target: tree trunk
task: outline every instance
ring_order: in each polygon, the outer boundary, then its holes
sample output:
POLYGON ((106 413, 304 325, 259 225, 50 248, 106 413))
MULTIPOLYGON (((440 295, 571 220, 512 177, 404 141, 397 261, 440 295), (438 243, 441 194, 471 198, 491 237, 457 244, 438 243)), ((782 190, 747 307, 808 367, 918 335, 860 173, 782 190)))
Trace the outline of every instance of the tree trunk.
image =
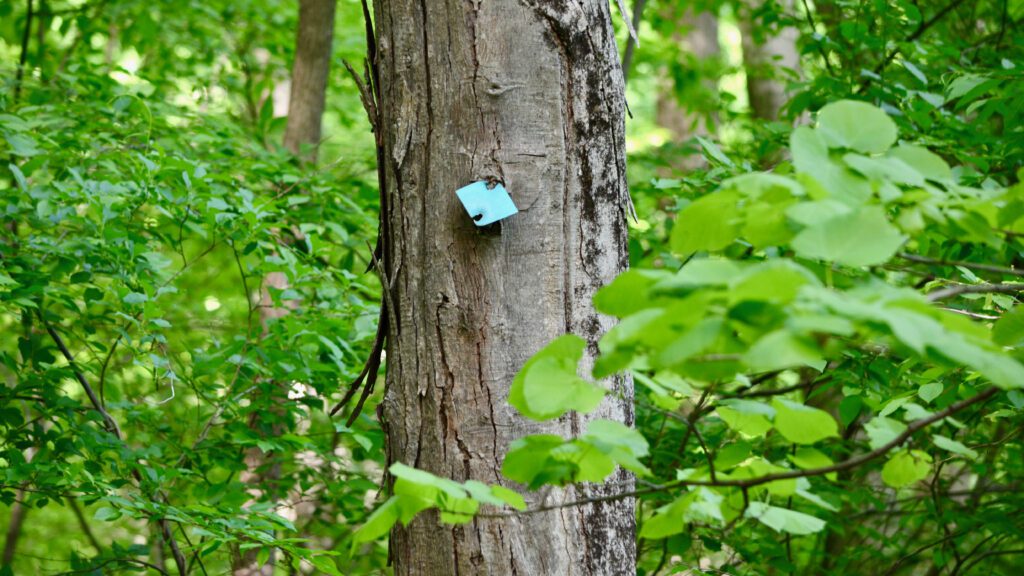
MULTIPOLYGON (((721 52, 718 37, 718 21, 714 13, 706 12, 694 15, 693 10, 676 8, 680 12, 672 16, 678 24, 678 29, 686 32, 673 39, 685 46, 688 65, 697 71, 696 77, 702 80, 702 86, 685 87, 685 92, 704 94, 717 94, 717 76, 708 76, 705 72, 718 58, 721 52)), ((706 110, 684 108, 681 104, 678 87, 670 78, 666 78, 659 92, 656 104, 656 118, 658 125, 670 131, 674 143, 683 144, 695 136, 706 136, 715 128, 715 118, 706 110)), ((706 164, 699 152, 681 157, 672 162, 672 170, 691 170, 706 164)), ((692 102, 707 102, 713 98, 688 98, 692 102)))
MULTIPOLYGON (((767 120, 777 120, 781 110, 790 97, 785 85, 786 74, 781 70, 787 70, 800 74, 800 56, 796 45, 799 35, 798 29, 791 27, 783 28, 773 35, 767 36, 757 33, 748 13, 740 22, 744 63, 747 74, 747 92, 752 113, 755 118, 767 120)), ((787 11, 792 11, 792 0, 785 0, 781 3, 787 11)))
POLYGON ((304 161, 315 162, 321 135, 321 122, 325 104, 326 89, 331 60, 336 0, 301 0, 294 62, 292 69, 287 126, 284 138, 284 146, 295 154, 301 154, 304 161))
MULTIPOLYGON (((288 117, 284 140, 285 147, 308 164, 316 164, 318 146, 321 136, 321 122, 325 105, 327 82, 332 52, 336 0, 301 0, 288 105, 288 117)), ((259 315, 264 337, 268 334, 271 323, 289 314, 292 310, 287 306, 275 306, 272 291, 279 293, 289 287, 289 278, 283 272, 271 272, 264 277, 261 283, 259 301, 259 315)), ((261 449, 253 447, 245 452, 246 471, 239 478, 250 486, 248 490, 254 500, 265 496, 259 487, 280 478, 280 463, 270 463, 261 449)), ((231 553, 232 572, 233 576, 260 576, 273 574, 274 556, 270 556, 266 564, 261 564, 257 561, 259 549, 240 550, 237 546, 231 553)), ((259 412, 252 414, 250 427, 259 428, 259 412)), ((291 231, 296 240, 301 240, 297 227, 291 231)), ((284 396, 284 388, 274 393, 284 396)))
POLYGON ((16 493, 16 502, 11 506, 8 526, 6 530, 6 535, 5 542, 2 554, 0 558, 0 567, 8 567, 12 564, 21 535, 24 521, 28 513, 29 509, 23 502, 27 495, 23 486, 19 488, 16 493))
MULTIPOLYGON (((528 358, 554 337, 571 331, 590 340, 589 355, 612 320, 595 313, 590 302, 594 292, 628 265, 626 219, 629 203, 625 180, 623 82, 606 1, 490 0, 375 1, 383 131, 384 265, 395 310, 389 323, 387 389, 382 410, 390 462, 402 462, 451 479, 502 483, 501 462, 510 442, 524 435, 545 432, 569 436, 584 431, 588 418, 611 418, 632 424, 632 382, 621 378, 607 384, 617 389, 591 417, 572 414, 553 422, 535 423, 520 418, 505 401, 514 376, 528 358), (516 216, 479 230, 456 200, 455 189, 480 179, 502 181, 521 210, 516 216)), ((391 551, 395 574, 635 575, 634 510, 630 499, 501 519, 480 518, 468 525, 445 526, 435 514, 424 514, 392 533, 391 551)), ((548 500, 568 501, 632 489, 632 477, 619 470, 607 484, 556 491, 548 500)))

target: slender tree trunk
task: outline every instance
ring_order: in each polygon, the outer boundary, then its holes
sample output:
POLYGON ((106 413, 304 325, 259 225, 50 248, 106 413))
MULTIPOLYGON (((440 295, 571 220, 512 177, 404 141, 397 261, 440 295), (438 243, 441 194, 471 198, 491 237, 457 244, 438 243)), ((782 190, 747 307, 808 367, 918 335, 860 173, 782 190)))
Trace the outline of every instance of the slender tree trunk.
POLYGON ((301 154, 306 161, 316 162, 317 148, 321 138, 321 123, 325 104, 326 90, 332 52, 336 0, 301 0, 294 64, 292 70, 287 127, 284 138, 284 146, 295 154, 301 154))
MULTIPOLYGON (((591 296, 627 266, 626 223, 629 202, 625 179, 623 82, 606 1, 466 0, 375 1, 384 145, 384 268, 394 307, 389 325, 387 388, 382 411, 390 459, 454 479, 503 483, 499 467, 511 441, 524 435, 545 432, 568 436, 585 431, 587 418, 570 414, 554 422, 534 423, 519 417, 505 401, 514 376, 530 355, 557 336, 571 331, 588 339, 593 354, 598 338, 612 323, 592 310, 591 296), (455 189, 480 179, 504 182, 520 213, 487 229, 477 229, 456 198, 455 189)), ((628 499, 511 518, 484 519, 456 527, 440 524, 437 515, 425 514, 392 532, 391 551, 395 575, 635 575, 634 510, 628 499)), ((632 381, 621 378, 606 384, 617 389, 594 416, 632 423, 632 381)), ((609 483, 554 492, 549 499, 566 501, 631 490, 631 476, 620 471, 609 483)))
MULTIPOLYGON (((326 98, 326 92, 332 49, 336 0, 301 0, 296 40, 295 58, 292 69, 288 107, 288 117, 284 141, 285 147, 309 164, 316 164, 317 149, 321 136, 321 124, 326 98)), ((245 452, 246 471, 240 475, 241 480, 250 485, 249 493, 256 499, 265 496, 257 486, 272 483, 280 477, 280 463, 268 462, 267 455, 257 448, 251 448, 245 452)), ((271 323, 289 314, 292 309, 273 305, 273 292, 279 292, 289 288, 289 278, 283 272, 272 272, 265 276, 261 284, 259 303, 259 314, 264 336, 268 334, 271 323)), ((236 548, 232 552, 232 573, 236 576, 272 575, 274 559, 272 555, 265 566, 257 562, 258 549, 243 551, 236 548)), ((259 413, 254 413, 250 425, 253 429, 259 426, 259 413)), ((300 232, 296 229, 291 232, 299 240, 300 232)), ((287 392, 283 389, 274 392, 282 396, 287 392)))
MULTIPOLYGON (((714 14, 706 11, 695 16, 692 9, 674 8, 681 12, 673 17, 682 33, 674 40, 683 44, 686 54, 688 65, 697 71, 696 77, 701 79, 703 84, 699 86, 685 87, 685 92, 717 94, 717 75, 709 77, 705 72, 709 67, 714 65, 721 52, 718 37, 718 20, 714 14)), ((715 127, 715 118, 700 107, 685 107, 681 104, 678 87, 667 77, 658 95, 656 106, 656 118, 658 125, 669 130, 675 143, 682 144, 696 136, 707 136, 715 127)), ((703 158, 698 154, 683 156, 673 163, 672 169, 694 169, 704 164, 703 158)), ((710 98, 688 98, 692 102, 706 101, 710 98)))
POLYGON ((6 534, 2 557, 0 557, 0 567, 10 566, 13 561, 21 534, 25 519, 28 513, 29 509, 22 503, 27 495, 24 488, 19 488, 16 493, 16 501, 11 507, 8 526, 6 530, 6 534))
MULTIPOLYGON (((30 509, 24 503, 28 495, 26 489, 29 483, 25 482, 17 489, 15 501, 11 508, 8 526, 6 532, 4 546, 0 560, 0 567, 8 566, 12 564, 22 532, 26 517, 30 509)), ((26 461, 31 462, 37 450, 33 447, 25 451, 26 461)))
MULTIPOLYGON (((800 32, 794 27, 781 28, 776 34, 767 36, 757 32, 749 14, 745 14, 740 23, 744 62, 747 74, 747 90, 751 110, 755 118, 767 120, 777 120, 781 110, 790 97, 785 85, 787 78, 800 73, 800 56, 796 44, 800 32)), ((792 0, 782 0, 785 10, 792 11, 792 0)))

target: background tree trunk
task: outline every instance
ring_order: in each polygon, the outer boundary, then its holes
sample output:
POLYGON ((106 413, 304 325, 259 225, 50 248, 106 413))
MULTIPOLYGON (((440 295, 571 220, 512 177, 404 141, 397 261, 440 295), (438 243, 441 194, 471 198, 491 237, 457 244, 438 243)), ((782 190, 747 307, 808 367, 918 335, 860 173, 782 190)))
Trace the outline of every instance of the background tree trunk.
MULTIPOLYGON (((673 7, 675 14, 670 16, 678 23, 679 34, 674 40, 683 44, 687 67, 697 71, 694 77, 704 79, 701 86, 682 87, 682 93, 715 94, 714 98, 689 98, 689 102, 704 102, 717 99, 717 73, 712 78, 703 72, 710 65, 717 65, 717 60, 721 52, 718 36, 718 19, 712 12, 705 12, 695 15, 692 8, 673 7)), ((656 102, 656 122, 671 132, 673 143, 683 144, 695 136, 707 136, 715 127, 716 120, 699 105, 697 110, 686 108, 681 104, 680 86, 676 86, 672 78, 665 78, 656 102)), ((704 165, 705 161, 699 153, 681 156, 672 163, 671 170, 691 170, 704 165)))
POLYGON ((305 161, 316 162, 317 148, 321 138, 321 124, 325 103, 325 97, 332 53, 336 0, 301 0, 294 63, 292 68, 287 126, 284 138, 284 147, 296 154, 300 154, 304 145, 309 146, 303 157, 305 161))
MULTIPOLYGON (((752 113, 755 118, 767 120, 778 120, 781 109, 790 98, 785 85, 785 74, 779 74, 780 69, 786 69, 800 73, 800 56, 796 44, 800 32, 794 27, 783 28, 773 35, 767 36, 755 33, 755 27, 750 14, 744 14, 740 21, 740 25, 744 63, 747 74, 747 92, 752 113)), ((792 0, 783 0, 782 4, 787 11, 792 11, 792 0)))
MULTIPOLYGON (((288 107, 288 117, 284 140, 285 147, 309 164, 315 164, 321 133, 321 123, 325 105, 327 82, 332 54, 336 0, 301 0, 296 40, 295 57, 292 69, 288 107)), ((272 322, 289 314, 291 308, 275 306, 272 292, 279 293, 289 287, 289 279, 284 272, 271 272, 262 279, 258 304, 260 321, 265 337, 268 333, 272 322)), ((261 449, 253 447, 245 452, 246 471, 239 476, 242 481, 252 486, 249 491, 255 500, 262 497, 262 491, 254 486, 264 485, 280 477, 280 462, 268 462, 267 456, 261 449)), ((236 547, 232 552, 232 573, 236 576, 268 575, 273 573, 274 557, 270 557, 267 564, 261 565, 257 560, 259 548, 242 551, 236 547)), ((250 427, 259 428, 259 412, 252 415, 250 427)), ((276 394, 285 395, 288 387, 282 383, 276 394)), ((297 228, 290 232, 298 241, 301 234, 297 228)))
MULTIPOLYGON (((600 334, 611 326, 611 320, 596 314, 591 305, 592 294, 628 265, 626 216, 630 204, 625 180, 623 84, 606 0, 587 0, 571 3, 508 0, 468 3, 463 0, 375 1, 384 142, 384 262, 395 308, 388 335, 387 391, 382 409, 389 458, 453 479, 501 483, 500 465, 510 442, 524 435, 543 432, 571 435, 585 431, 587 418, 570 414, 554 422, 536 423, 521 419, 505 401, 514 375, 531 355, 556 336, 572 331, 589 339, 591 355, 600 334), (455 189, 485 178, 504 182, 521 212, 484 230, 477 229, 456 199, 455 189)), ((391 543, 395 574, 635 575, 634 511, 632 501, 622 500, 512 518, 479 519, 468 525, 441 526, 436 514, 425 514, 393 532, 391 543)), ((607 384, 617 389, 594 416, 632 423, 632 381, 619 379, 607 384)), ((608 484, 554 492, 547 501, 564 501, 629 490, 633 480, 620 470, 608 484)))

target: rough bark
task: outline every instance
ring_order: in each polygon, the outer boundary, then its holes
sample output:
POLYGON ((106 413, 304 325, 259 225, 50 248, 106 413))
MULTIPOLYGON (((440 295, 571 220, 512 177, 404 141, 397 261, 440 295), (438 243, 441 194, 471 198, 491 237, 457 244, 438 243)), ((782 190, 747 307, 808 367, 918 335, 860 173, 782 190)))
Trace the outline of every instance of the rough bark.
MULTIPOLYGON (((747 90, 751 110, 755 118, 767 120, 778 120, 780 111, 790 97, 786 89, 785 79, 800 72, 800 56, 796 44, 800 32, 794 27, 781 28, 775 35, 757 34, 749 14, 740 21, 744 63, 747 74, 747 90)), ((792 0, 783 0, 782 4, 788 10, 792 10, 792 0)))
POLYGON ((287 127, 284 138, 284 146, 293 153, 302 155, 305 161, 315 162, 321 135, 321 124, 325 103, 326 89, 331 60, 336 0, 301 0, 296 43, 296 52, 292 70, 287 127))
MULTIPOLYGON (((629 205, 624 162, 624 93, 607 2, 602 0, 375 1, 384 147, 384 261, 395 309, 389 327, 387 389, 382 409, 389 458, 452 479, 504 484, 499 467, 510 443, 523 435, 545 432, 570 436, 585 430, 587 418, 571 414, 553 422, 535 423, 518 416, 506 401, 513 377, 529 357, 553 338, 570 331, 588 338, 593 355, 599 335, 611 326, 611 320, 594 313, 590 297, 627 265, 626 220, 629 205), (457 201, 454 191, 470 182, 491 179, 505 183, 521 212, 485 230, 477 229, 457 201)), ((392 533, 391 550, 395 574, 633 575, 635 570, 633 501, 622 500, 511 518, 477 520, 461 527, 441 525, 436 515, 425 514, 392 533)), ((617 390, 591 418, 604 417, 632 424, 632 381, 621 379, 606 383, 617 390)), ((573 500, 631 489, 633 479, 620 471, 607 483, 555 492, 547 500, 573 500)), ((540 496, 526 495, 536 505, 540 496)))

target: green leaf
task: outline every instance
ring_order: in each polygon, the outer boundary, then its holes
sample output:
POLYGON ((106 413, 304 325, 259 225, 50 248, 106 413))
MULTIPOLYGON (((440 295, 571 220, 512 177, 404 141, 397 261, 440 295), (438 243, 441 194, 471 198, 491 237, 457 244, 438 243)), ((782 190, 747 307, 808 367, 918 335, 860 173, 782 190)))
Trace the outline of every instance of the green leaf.
POLYGON ((432 498, 435 493, 432 489, 442 492, 454 498, 464 498, 467 494, 466 490, 456 482, 449 479, 439 477, 431 473, 408 466, 399 462, 395 462, 388 469, 392 476, 404 481, 400 489, 396 482, 395 493, 426 498, 432 498))
POLYGON ((873 449, 877 449, 893 441, 906 430, 906 425, 899 421, 882 416, 878 416, 869 421, 865 425, 865 430, 869 438, 869 446, 873 449))
POLYGON ((932 439, 934 444, 939 448, 974 459, 978 459, 978 453, 960 442, 940 435, 933 435, 932 439))
POLYGON ((491 490, 495 497, 501 500, 516 510, 523 511, 528 508, 522 495, 510 489, 500 486, 492 486, 491 490))
POLYGON ((827 525, 824 521, 807 514, 783 508, 772 506, 762 502, 751 502, 746 510, 745 515, 750 518, 754 518, 778 532, 784 532, 796 535, 806 535, 821 531, 827 525))
POLYGON ((515 377, 510 391, 509 402, 526 417, 539 421, 558 417, 571 410, 587 414, 598 406, 606 393, 604 389, 585 380, 577 375, 576 368, 583 355, 586 344, 582 338, 574 335, 563 335, 553 341, 532 357, 515 377))
POLYGON ((763 436, 772 426, 770 419, 774 417, 776 412, 774 408, 764 403, 749 400, 737 399, 722 400, 716 410, 718 415, 733 430, 748 438, 763 436))
POLYGON ((364 524, 353 533, 353 543, 356 544, 374 541, 387 534, 399 519, 399 503, 400 497, 392 496, 382 505, 369 516, 364 524))
POLYGON ((670 367, 679 365, 692 357, 705 351, 715 342, 725 326, 725 322, 719 318, 707 318, 683 333, 680 337, 665 347, 657 359, 657 365, 664 367, 670 367))
MULTIPOLYGON (((562 445, 551 452, 553 458, 558 461, 571 464, 573 468, 571 480, 575 482, 602 482, 615 471, 615 461, 600 447, 583 440, 577 440, 562 445)), ((560 482, 561 476, 556 474, 555 480, 560 482)))
POLYGON ((94 514, 94 519, 102 521, 112 521, 121 517, 122 513, 118 510, 114 508, 105 506, 97 509, 94 514))
MULTIPOLYGON (((832 459, 822 452, 813 448, 804 446, 799 448, 796 452, 789 455, 788 459, 799 468, 807 470, 831 466, 833 463, 832 459)), ((836 473, 829 473, 825 475, 827 479, 835 481, 837 476, 836 473)))
POLYGON ((772 402, 776 412, 774 424, 777 431, 785 438, 791 442, 798 444, 811 444, 830 437, 838 437, 838 427, 836 422, 830 414, 819 409, 776 397, 772 402))
POLYGON ((587 432, 581 439, 597 447, 614 461, 623 467, 639 474, 648 474, 648 470, 638 459, 648 456, 648 445, 647 441, 640 432, 619 422, 605 419, 592 420, 588 425, 587 432))
POLYGON ((705 151, 708 157, 712 158, 724 165, 732 167, 734 164, 721 150, 718 145, 711 141, 700 136, 695 137, 705 151))
POLYGON ((1003 315, 993 326, 992 335, 993 340, 998 344, 1003 346, 1016 347, 1024 346, 1024 306, 1016 306, 1003 315))
POLYGON ((507 478, 533 488, 537 487, 537 480, 546 469, 552 451, 565 443, 564 439, 559 436, 551 435, 529 435, 512 442, 502 464, 502 474, 507 478))
POLYGON ((849 149, 869 154, 883 153, 897 141, 898 132, 895 124, 884 111, 870 104, 858 101, 843 100, 826 105, 818 112, 818 129, 830 147, 849 149))
POLYGON ((894 488, 899 488, 911 485, 927 477, 931 470, 932 457, 921 450, 906 450, 897 453, 888 460, 882 469, 881 476, 884 483, 894 488))
POLYGON ((28 192, 28 187, 26 178, 18 166, 12 163, 8 165, 10 170, 13 175, 18 186, 23 192, 28 192))
POLYGON ((949 100, 960 98, 978 86, 986 82, 988 78, 974 74, 965 74, 954 79, 948 86, 946 95, 949 100))
POLYGON ((754 372, 766 372, 790 367, 811 366, 820 369, 824 367, 824 361, 812 340, 795 335, 788 330, 783 329, 771 333, 758 340, 743 356, 743 362, 754 372))
POLYGON ((730 284, 728 298, 731 305, 744 301, 765 301, 780 304, 786 304, 794 300, 802 287, 808 283, 819 284, 818 279, 807 269, 789 260, 771 260, 747 270, 730 284))
POLYGON ((593 301, 596 309, 600 312, 621 318, 653 305, 646 296, 649 289, 658 281, 670 277, 666 271, 628 270, 617 277, 609 284, 601 288, 594 297, 593 301))
POLYGON ((903 144, 889 151, 890 156, 897 158, 915 169, 926 178, 938 181, 948 181, 953 179, 952 172, 948 164, 939 156, 923 147, 907 144, 903 144))
POLYGON ((918 396, 924 401, 929 403, 936 398, 941 395, 944 389, 943 384, 939 382, 932 382, 921 386, 918 390, 918 396))
POLYGON ((123 301, 128 304, 134 305, 144 303, 149 300, 147 294, 135 292, 131 292, 123 297, 123 301))
POLYGON ((925 181, 923 175, 910 165, 897 158, 889 157, 870 157, 849 153, 842 158, 851 167, 873 181, 882 183, 889 182, 896 184, 919 187, 924 185, 925 181))
POLYGON ((684 521, 684 515, 693 500, 692 494, 687 493, 679 497, 671 503, 657 509, 654 515, 644 521, 639 537, 645 539, 660 539, 683 532, 685 526, 684 521))
POLYGON ((735 191, 722 191, 709 194, 694 201, 680 212, 673 227, 671 238, 671 249, 681 256, 686 257, 698 251, 715 251, 727 247, 737 236, 737 228, 736 217, 739 198, 735 191))
POLYGON ((837 216, 807 228, 798 234, 792 242, 793 249, 802 257, 829 261, 848 266, 857 267, 881 264, 891 259, 906 239, 887 219, 883 210, 876 206, 868 206, 854 212, 837 216))

